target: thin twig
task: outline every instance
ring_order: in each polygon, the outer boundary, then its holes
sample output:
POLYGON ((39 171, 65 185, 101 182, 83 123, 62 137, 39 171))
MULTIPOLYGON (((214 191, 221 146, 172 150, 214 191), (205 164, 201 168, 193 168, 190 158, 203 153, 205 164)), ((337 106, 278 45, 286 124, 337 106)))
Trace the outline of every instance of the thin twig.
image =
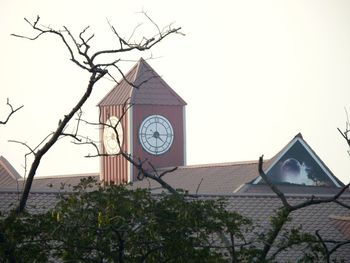
POLYGON ((15 108, 14 109, 12 105, 9 101, 9 98, 7 98, 7 104, 5 105, 9 106, 10 110, 10 112, 7 116, 4 121, 1 121, 0 119, 0 125, 4 125, 8 122, 12 115, 25 106, 23 104, 22 106, 15 108))

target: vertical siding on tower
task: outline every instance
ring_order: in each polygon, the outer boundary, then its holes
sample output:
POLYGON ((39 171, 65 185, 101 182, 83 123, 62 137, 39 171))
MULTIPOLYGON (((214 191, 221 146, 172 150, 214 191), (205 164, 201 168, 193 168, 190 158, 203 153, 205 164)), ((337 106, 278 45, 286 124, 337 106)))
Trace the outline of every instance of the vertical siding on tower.
MULTIPOLYGON (((102 158, 101 177, 104 182, 110 184, 118 184, 125 183, 129 182, 128 177, 128 169, 129 163, 122 156, 118 155, 116 156, 103 156, 102 158)), ((123 151, 128 152, 129 148, 129 143, 128 139, 129 129, 128 125, 129 111, 123 116, 123 109, 123 105, 116 105, 112 106, 104 106, 100 107, 101 115, 101 121, 105 124, 110 116, 115 116, 119 119, 123 117, 121 121, 122 126, 123 130, 123 138, 122 147, 123 151)), ((103 141, 103 127, 101 127, 100 136, 101 134, 101 147, 102 153, 106 153, 103 141)))

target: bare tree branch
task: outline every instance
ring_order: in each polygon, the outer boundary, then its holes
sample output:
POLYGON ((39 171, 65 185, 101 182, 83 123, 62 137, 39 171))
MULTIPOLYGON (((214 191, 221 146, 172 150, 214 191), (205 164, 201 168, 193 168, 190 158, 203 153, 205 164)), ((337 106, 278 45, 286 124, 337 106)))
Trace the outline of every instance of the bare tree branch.
POLYGON ((49 140, 44 146, 37 150, 34 160, 29 171, 25 187, 23 191, 19 205, 17 209, 17 213, 23 213, 28 198, 32 183, 38 167, 42 158, 51 147, 57 142, 58 138, 62 135, 63 131, 67 124, 90 96, 94 85, 102 76, 97 73, 93 73, 90 78, 88 86, 83 96, 79 100, 75 106, 63 119, 60 123, 57 129, 49 140))
POLYGON ((10 104, 8 97, 7 100, 7 104, 5 105, 9 106, 10 110, 10 112, 5 119, 6 120, 1 121, 0 119, 0 125, 4 125, 8 122, 12 115, 25 106, 23 106, 23 105, 19 107, 15 108, 14 109, 11 103, 10 104))
POLYGON ((143 23, 139 23, 139 24, 135 26, 132 32, 127 41, 128 42, 130 42, 137 30, 142 24, 143 23))
POLYGON ((338 200, 335 200, 334 202, 341 206, 343 206, 345 208, 350 209, 350 205, 348 205, 338 200))
POLYGON ((30 152, 31 155, 32 153, 35 157, 36 153, 35 150, 31 148, 28 144, 20 141, 12 140, 8 140, 8 142, 15 143, 25 146, 30 152))
POLYGON ((86 140, 82 140, 83 137, 76 134, 65 134, 65 136, 70 136, 76 140, 74 143, 78 145, 92 145, 96 152, 96 154, 89 154, 85 157, 91 158, 93 157, 112 156, 116 156, 120 155, 133 165, 137 169, 138 173, 137 179, 142 180, 146 178, 151 179, 159 183, 163 188, 168 190, 171 194, 179 194, 176 190, 162 179, 162 177, 169 173, 173 172, 178 168, 176 167, 165 170, 160 173, 158 171, 147 159, 143 160, 133 157, 123 149, 120 141, 117 127, 125 117, 129 110, 133 105, 129 103, 130 97, 124 103, 122 108, 123 110, 116 124, 110 123, 104 123, 101 119, 101 115, 98 123, 89 122, 84 120, 80 120, 86 123, 91 125, 103 127, 107 127, 112 129, 116 135, 116 140, 119 147, 119 152, 114 154, 106 153, 101 153, 97 143, 90 139, 84 138, 86 140), (144 166, 146 163, 150 166, 152 170, 144 168, 144 166))
POLYGON ((331 257, 333 253, 334 253, 340 248, 345 245, 350 244, 350 240, 341 241, 329 240, 324 240, 319 233, 319 230, 317 230, 316 233, 315 233, 324 250, 325 258, 327 263, 333 262, 331 261, 331 257), (333 244, 332 248, 330 249, 328 248, 327 243, 333 244))
POLYGON ((71 61, 83 69, 90 71, 90 69, 78 61, 75 56, 73 51, 66 38, 63 33, 68 33, 68 35, 71 35, 69 31, 65 26, 63 30, 55 30, 49 27, 38 27, 37 25, 40 19, 38 15, 36 21, 32 24, 26 17, 25 20, 34 30, 39 32, 36 36, 32 37, 28 37, 26 36, 15 34, 10 34, 13 36, 23 38, 30 40, 36 40, 40 37, 45 34, 53 34, 59 36, 62 41, 69 52, 71 61))
MULTIPOLYGON (((145 41, 142 41, 142 40, 138 43, 132 43, 129 41, 130 39, 127 41, 119 35, 115 29, 110 23, 109 20, 108 22, 113 33, 117 36, 120 46, 119 48, 115 49, 104 50, 95 52, 91 57, 91 60, 93 63, 95 59, 100 56, 106 54, 115 54, 123 52, 126 52, 134 50, 143 51, 151 49, 152 47, 161 41, 169 35, 172 34, 179 34, 184 35, 180 32, 181 28, 181 27, 176 28, 168 27, 167 30, 162 31, 159 31, 159 27, 157 26, 158 31, 157 35, 150 38, 148 38, 144 37, 145 41)), ((135 28, 132 34, 133 37, 133 35, 136 29, 135 28)), ((145 11, 143 14, 146 15, 145 11)), ((150 21, 154 23, 152 20, 150 21)))
POLYGON ((337 129, 342 136, 346 141, 349 146, 350 146, 350 137, 349 139, 348 134, 350 130, 341 131, 340 128, 337 128, 337 129))
POLYGON ((292 206, 292 211, 293 211, 309 206, 319 204, 334 202, 339 199, 348 188, 349 188, 350 184, 350 183, 346 185, 339 190, 338 193, 328 198, 316 199, 315 200, 315 196, 310 196, 312 197, 308 200, 299 204, 292 206))
POLYGON ((327 246, 323 240, 319 233, 319 230, 317 230, 316 233, 316 235, 322 245, 323 249, 324 249, 324 253, 326 258, 326 262, 329 263, 330 261, 330 255, 329 250, 327 246))
POLYGON ((161 35, 162 33, 162 32, 159 27, 149 16, 145 11, 141 11, 140 13, 144 14, 147 19, 155 26, 158 32, 158 35, 161 35))
MULTIPOLYGON (((150 172, 143 167, 143 162, 136 162, 130 155, 125 153, 126 152, 121 152, 121 155, 138 169, 139 173, 140 173, 145 177, 152 179, 160 184, 163 188, 168 190, 170 193, 175 194, 179 194, 174 188, 167 183, 160 177, 155 174, 150 172)), ((174 169, 169 169, 172 170, 174 169)))
MULTIPOLYGON (((151 163, 146 160, 135 159, 129 154, 122 150, 122 147, 120 147, 120 152, 116 154, 101 153, 97 144, 97 143, 91 140, 82 142, 75 142, 75 144, 82 145, 92 145, 96 151, 96 154, 89 154, 85 157, 89 158, 107 156, 116 156, 121 155, 136 168, 139 174, 137 177, 139 180, 143 180, 143 178, 148 178, 153 180, 159 183, 162 187, 168 191, 173 194, 179 194, 172 186, 165 182, 162 178, 165 174, 175 171, 177 167, 172 168, 168 170, 164 171, 159 175, 156 169, 151 163), (153 168, 152 172, 145 168, 144 169, 144 164, 147 162, 153 168)), ((102 124, 108 127, 112 127, 108 124, 102 124)), ((111 126, 115 129, 117 127, 111 126)), ((115 130, 116 134, 118 132, 115 130)), ((120 142, 119 143, 120 146, 120 142)))
POLYGON ((202 177, 198 185, 197 186, 195 193, 198 194, 200 187, 204 179, 204 177, 202 177))
POLYGON ((349 135, 350 131, 350 124, 349 115, 347 110, 345 107, 346 119, 345 129, 343 132, 341 129, 337 128, 337 129, 341 135, 345 140, 349 147, 348 152, 349 156, 350 154, 350 139, 349 135))
POLYGON ((271 189, 281 200, 284 206, 287 210, 293 211, 309 206, 318 204, 334 202, 340 198, 346 190, 350 187, 350 183, 349 183, 341 188, 336 194, 328 198, 317 198, 316 200, 316 197, 312 195, 311 198, 301 203, 294 205, 290 205, 287 200, 284 194, 279 190, 277 186, 272 183, 268 178, 263 170, 262 165, 263 167, 263 157, 262 155, 259 159, 259 174, 271 189))
POLYGON ((279 190, 277 186, 272 183, 268 178, 264 171, 263 170, 263 154, 259 159, 259 163, 258 170, 260 175, 266 183, 272 190, 272 191, 276 193, 276 194, 281 200, 283 204, 286 209, 291 210, 292 207, 291 206, 288 202, 284 194, 279 190))
POLYGON ((176 167, 172 168, 168 170, 162 172, 159 176, 161 178, 165 175, 169 173, 171 173, 177 170, 178 168, 179 167, 176 167))

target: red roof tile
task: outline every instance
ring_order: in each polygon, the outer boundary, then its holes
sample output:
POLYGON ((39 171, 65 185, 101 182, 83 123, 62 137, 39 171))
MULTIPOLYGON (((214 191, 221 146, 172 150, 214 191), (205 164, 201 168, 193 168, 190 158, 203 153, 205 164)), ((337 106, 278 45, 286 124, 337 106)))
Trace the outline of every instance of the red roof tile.
MULTIPOLYGON (((193 194, 197 193, 202 194, 232 194, 241 186, 255 179, 258 175, 258 165, 257 161, 251 161, 249 162, 241 162, 225 163, 201 165, 196 165, 179 167, 176 171, 167 174, 162 178, 169 184, 176 189, 183 189, 193 194)), ((131 187, 134 188, 149 188, 154 193, 158 193, 164 191, 159 184, 152 180, 147 180, 145 179, 141 181, 135 181, 131 187)))
POLYGON ((21 178, 19 174, 18 173, 8 161, 2 156, 0 156, 0 186, 3 187, 7 187, 11 186, 16 187, 18 179, 21 178))
POLYGON ((142 57, 131 69, 119 83, 102 99, 98 105, 99 106, 121 105, 130 100, 130 104, 140 104, 163 105, 183 106, 187 104, 156 72, 142 57), (139 88, 133 87, 128 83, 131 83, 139 88))
POLYGON ((343 216, 335 215, 331 215, 330 218, 335 227, 341 232, 342 232, 344 236, 348 239, 350 239, 350 217, 349 215, 343 216))

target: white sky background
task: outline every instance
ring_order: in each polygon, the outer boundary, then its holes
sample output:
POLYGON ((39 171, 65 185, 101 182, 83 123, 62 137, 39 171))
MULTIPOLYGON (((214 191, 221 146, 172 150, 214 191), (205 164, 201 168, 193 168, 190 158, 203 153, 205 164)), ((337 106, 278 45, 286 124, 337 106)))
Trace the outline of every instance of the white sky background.
MULTIPOLYGON (((173 35, 152 50, 153 57, 160 57, 149 62, 171 87, 187 101, 187 164, 250 160, 256 160, 263 153, 267 159, 272 157, 299 132, 343 183, 350 179, 350 161, 345 143, 336 129, 345 127, 345 116, 344 107, 350 107, 350 1, 327 0, 323 1, 231 1, 86 1, 46 1, 0 0, 0 119, 7 114, 6 101, 7 96, 15 106, 25 104, 23 109, 15 115, 6 126, 0 126, 0 154, 6 157, 22 175, 23 171, 25 147, 9 143, 9 139, 20 140, 34 146, 57 127, 58 122, 75 104, 84 91, 88 80, 88 75, 69 61, 68 52, 56 37, 46 36, 36 41, 29 41, 12 37, 11 33, 32 34, 22 17, 34 19, 38 13, 43 24, 58 27, 66 24, 75 34, 89 24, 95 35, 95 49, 103 49, 118 44, 108 27, 107 17, 122 35, 128 36, 136 25, 141 22, 147 23, 143 16, 135 13, 143 9, 161 26, 175 21, 175 26, 181 26, 186 36, 173 35)), ((83 158, 88 153, 94 153, 92 148, 71 145, 68 139, 64 139, 54 146, 49 154, 44 157, 37 176, 90 172, 98 172, 100 160, 83 158)), ((114 85, 111 81, 102 80, 83 109, 85 120, 98 121, 97 103, 114 85)), ((83 127, 82 133, 98 139, 98 131, 94 128, 83 127)), ((137 59, 141 56, 148 57, 151 53, 132 53, 127 58, 137 59)), ((151 34, 150 27, 146 25, 139 28, 139 33, 151 34)), ((128 70, 134 63, 124 63, 123 69, 128 70)))

